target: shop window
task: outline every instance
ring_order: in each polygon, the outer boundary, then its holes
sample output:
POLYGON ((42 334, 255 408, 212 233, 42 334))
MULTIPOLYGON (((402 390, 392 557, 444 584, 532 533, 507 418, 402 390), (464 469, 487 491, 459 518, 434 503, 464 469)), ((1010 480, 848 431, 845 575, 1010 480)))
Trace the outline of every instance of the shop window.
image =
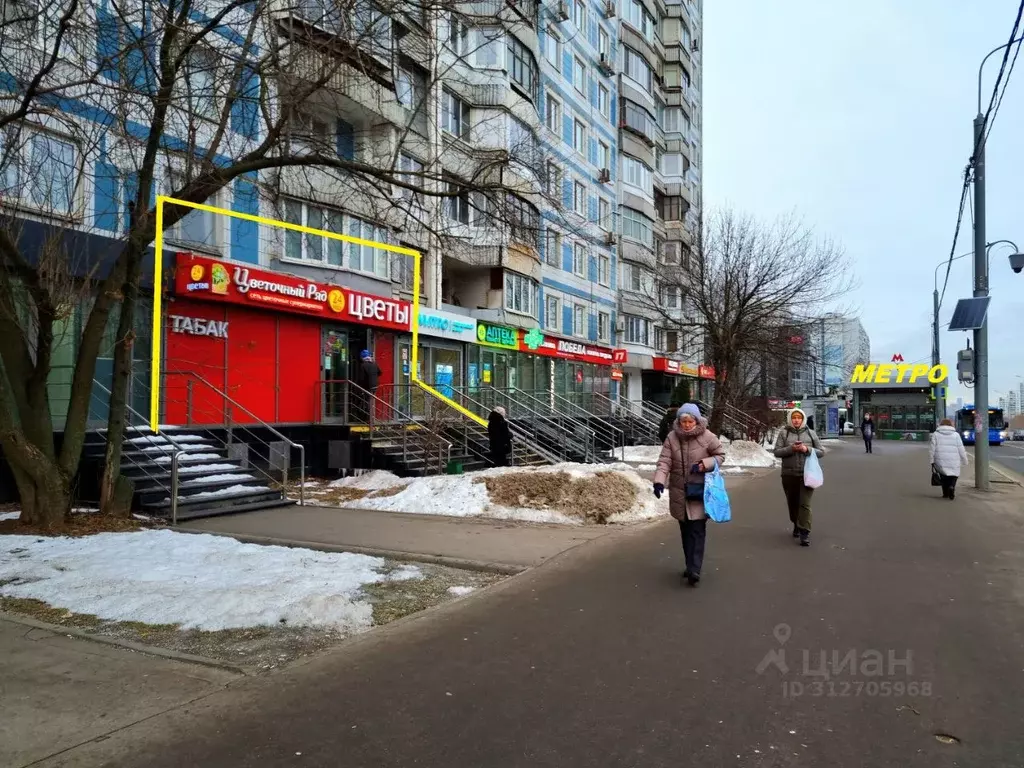
POLYGON ((505 309, 509 311, 535 317, 537 312, 538 284, 526 276, 511 272, 504 272, 505 290, 505 309))

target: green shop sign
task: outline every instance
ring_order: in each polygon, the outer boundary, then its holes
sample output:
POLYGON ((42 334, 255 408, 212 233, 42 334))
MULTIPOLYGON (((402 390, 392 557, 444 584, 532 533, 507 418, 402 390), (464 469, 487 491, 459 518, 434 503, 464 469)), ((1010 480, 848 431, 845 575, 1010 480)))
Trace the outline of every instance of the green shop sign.
POLYGON ((509 349, 518 349, 518 333, 516 329, 508 327, 495 325, 491 325, 479 322, 477 328, 477 339, 480 344, 509 349))

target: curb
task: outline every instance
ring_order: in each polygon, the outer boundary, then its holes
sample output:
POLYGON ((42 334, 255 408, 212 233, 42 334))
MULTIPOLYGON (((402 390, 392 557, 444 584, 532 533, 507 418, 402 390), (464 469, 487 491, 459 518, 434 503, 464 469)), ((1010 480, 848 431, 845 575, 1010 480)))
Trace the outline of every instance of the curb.
POLYGON ((1017 473, 993 462, 989 462, 989 467, 990 473, 994 473, 1002 476, 1005 480, 995 482, 1001 482, 1018 485, 1024 487, 1024 476, 1017 473))
POLYGON ((143 644, 128 640, 90 633, 79 628, 53 624, 14 614, 0 612, 0 621, 5 621, 97 643, 126 649, 152 656, 228 671, 241 676, 250 676, 254 674, 251 670, 214 659, 143 644))
POLYGON ((527 570, 532 566, 499 563, 416 553, 378 548, 331 544, 273 537, 212 531, 182 527, 170 528, 178 532, 194 534, 205 534, 232 538, 241 542, 262 545, 270 545, 342 553, 348 552, 386 558, 406 562, 419 562, 477 571, 494 573, 502 575, 516 575, 527 570))

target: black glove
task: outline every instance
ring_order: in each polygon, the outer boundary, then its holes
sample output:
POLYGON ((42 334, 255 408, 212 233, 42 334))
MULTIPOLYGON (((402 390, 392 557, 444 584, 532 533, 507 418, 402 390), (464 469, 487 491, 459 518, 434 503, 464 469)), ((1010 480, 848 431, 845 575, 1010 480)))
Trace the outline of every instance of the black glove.
POLYGON ((665 489, 663 484, 659 483, 654 483, 653 488, 654 494, 656 498, 660 499, 662 494, 665 489))

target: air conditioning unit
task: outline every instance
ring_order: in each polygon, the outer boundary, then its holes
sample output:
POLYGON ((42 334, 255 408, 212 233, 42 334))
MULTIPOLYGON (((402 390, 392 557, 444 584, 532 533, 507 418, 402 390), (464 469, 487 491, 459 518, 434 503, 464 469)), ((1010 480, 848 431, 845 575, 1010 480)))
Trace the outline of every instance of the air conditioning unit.
POLYGON ((605 18, 613 18, 616 14, 616 5, 615 0, 606 0, 604 6, 604 14, 605 18))
POLYGON ((600 54, 599 69, 604 75, 613 75, 615 71, 614 64, 610 55, 603 53, 600 54))
POLYGON ((621 317, 616 318, 615 328, 616 332, 621 333, 625 332, 626 328, 626 323, 625 318, 621 317))
POLYGON ((557 8, 557 18, 561 21, 566 21, 570 18, 569 7, 567 2, 559 1, 557 8))
POLYGON ((603 168, 599 171, 598 180, 601 183, 609 183, 611 180, 611 172, 609 168, 603 168))
POLYGON ((617 237, 614 232, 609 231, 605 233, 605 237, 604 241, 606 245, 613 245, 616 243, 617 237))

